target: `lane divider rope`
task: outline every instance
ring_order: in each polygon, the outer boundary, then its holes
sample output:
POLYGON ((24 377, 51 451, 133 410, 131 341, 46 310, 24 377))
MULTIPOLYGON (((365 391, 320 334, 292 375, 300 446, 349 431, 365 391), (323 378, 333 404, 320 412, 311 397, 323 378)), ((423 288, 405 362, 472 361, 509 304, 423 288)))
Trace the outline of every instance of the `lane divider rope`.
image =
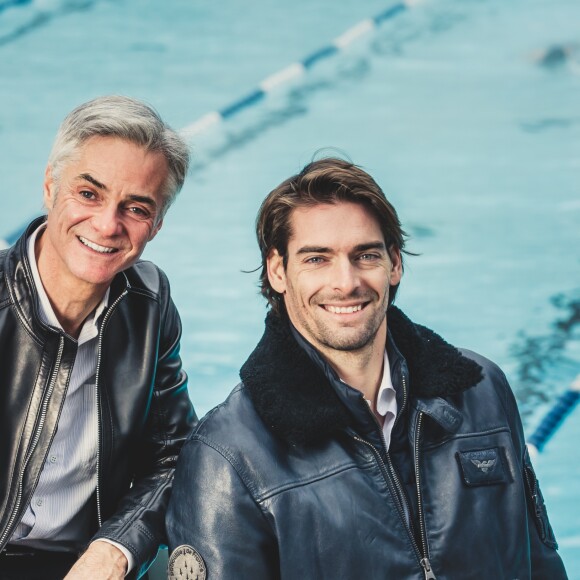
POLYGON ((258 84, 258 87, 239 99, 219 110, 210 112, 188 125, 180 131, 185 138, 190 139, 216 125, 233 117, 242 111, 261 102, 269 93, 300 77, 319 63, 339 53, 357 40, 374 30, 380 25, 419 3, 418 0, 404 0, 391 6, 373 18, 364 20, 355 25, 336 38, 328 45, 318 49, 304 58, 300 62, 296 62, 269 76, 258 84))
MULTIPOLYGON (((300 77, 319 63, 335 55, 385 22, 395 17, 409 8, 418 4, 424 0, 403 0, 389 7, 373 18, 364 20, 355 25, 333 40, 330 44, 315 51, 307 56, 299 62, 293 63, 263 80, 256 89, 219 110, 207 113, 179 131, 183 137, 189 140, 212 127, 235 116, 242 111, 260 102, 271 92, 287 83, 300 77)), ((13 243, 25 229, 26 224, 7 237, 0 239, 0 249, 8 247, 13 243)), ((0 10, 10 5, 26 4, 31 0, 0 0, 0 10)))
POLYGON ((569 414, 572 412, 580 399, 580 373, 573 381, 568 389, 558 397, 551 409, 548 411, 527 442, 529 451, 532 458, 542 452, 549 439, 553 436, 569 414))

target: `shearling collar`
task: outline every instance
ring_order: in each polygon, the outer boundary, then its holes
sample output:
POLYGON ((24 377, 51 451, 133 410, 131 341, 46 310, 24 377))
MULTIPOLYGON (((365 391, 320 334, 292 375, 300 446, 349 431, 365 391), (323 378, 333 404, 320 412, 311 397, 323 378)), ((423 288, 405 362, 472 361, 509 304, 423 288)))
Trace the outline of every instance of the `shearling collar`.
MULTIPOLYGON (((348 426, 353 420, 347 408, 340 400, 328 378, 319 366, 315 364, 292 335, 288 320, 269 313, 266 319, 266 327, 263 337, 240 371, 241 378, 248 390, 258 413, 266 424, 280 437, 292 444, 303 444, 318 440, 348 426)), ((413 323, 398 308, 391 306, 388 311, 388 331, 408 364, 410 397, 443 397, 458 393, 477 384, 482 379, 482 369, 478 364, 467 358, 430 329, 413 323)))

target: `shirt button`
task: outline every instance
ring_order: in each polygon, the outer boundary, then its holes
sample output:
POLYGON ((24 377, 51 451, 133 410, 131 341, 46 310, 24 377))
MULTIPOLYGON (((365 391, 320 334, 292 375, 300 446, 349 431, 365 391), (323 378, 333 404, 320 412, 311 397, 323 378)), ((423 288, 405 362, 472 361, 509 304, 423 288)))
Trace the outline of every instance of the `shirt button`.
POLYGON ((40 507, 41 506, 43 505, 43 500, 40 498, 39 497, 36 501, 36 505, 40 507))
POLYGON ((52 455, 51 457, 50 455, 50 463, 54 464, 55 463, 57 462, 57 457, 56 455, 52 455))

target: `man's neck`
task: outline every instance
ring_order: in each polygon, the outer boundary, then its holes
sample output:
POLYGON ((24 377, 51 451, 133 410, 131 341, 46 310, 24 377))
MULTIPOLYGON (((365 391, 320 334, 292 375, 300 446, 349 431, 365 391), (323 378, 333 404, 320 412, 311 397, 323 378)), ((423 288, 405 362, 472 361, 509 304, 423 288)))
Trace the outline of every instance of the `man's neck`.
POLYGON ((46 254, 42 252, 42 232, 39 232, 35 246, 35 253, 38 270, 44 289, 52 307, 55 315, 65 332, 77 340, 85 320, 101 301, 107 290, 107 287, 97 287, 91 284, 79 285, 77 280, 73 286, 68 278, 57 274, 57 269, 51 266, 50 259, 46 259, 46 254))
POLYGON ((372 403, 373 411, 376 406, 376 399, 383 375, 384 356, 386 345, 386 317, 373 340, 362 349, 355 351, 344 351, 325 349, 323 355, 342 380, 352 387, 360 391, 366 399, 372 403))

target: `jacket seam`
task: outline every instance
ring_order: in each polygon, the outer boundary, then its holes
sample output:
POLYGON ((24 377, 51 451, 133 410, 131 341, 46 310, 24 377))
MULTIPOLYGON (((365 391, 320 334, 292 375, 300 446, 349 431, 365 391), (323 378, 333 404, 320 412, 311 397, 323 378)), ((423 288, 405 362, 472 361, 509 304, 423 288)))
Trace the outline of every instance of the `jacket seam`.
POLYGON ((236 461, 227 450, 216 445, 211 441, 199 436, 194 436, 190 441, 197 441, 206 446, 212 449, 222 457, 229 463, 240 480, 265 521, 270 529, 272 529, 272 525, 268 519, 262 506, 262 502, 257 499, 256 494, 241 473, 236 461))
POLYGON ((507 425, 502 427, 492 428, 488 430, 466 433, 455 434, 452 436, 447 438, 442 441, 430 444, 425 445, 420 448, 423 450, 430 450, 435 449, 447 444, 451 441, 462 440, 500 433, 502 432, 511 433, 511 431, 507 425))
POLYGON ((346 466, 329 471, 324 474, 317 476, 279 486, 268 491, 261 495, 259 501, 261 502, 266 501, 275 497, 281 495, 287 491, 307 486, 314 483, 324 480, 347 471, 360 469, 357 464, 346 465, 346 466))
POLYGON ((12 290, 7 280, 5 282, 8 290, 9 296, 7 299, 8 304, 13 306, 14 311, 19 324, 23 327, 25 331, 32 339, 38 346, 44 347, 44 342, 32 332, 32 330, 27 323, 27 322, 22 315, 18 306, 15 300, 13 299, 12 290))
POLYGON ((232 454, 228 450, 214 442, 199 434, 195 434, 191 439, 191 441, 198 441, 213 449, 228 461, 232 466, 256 502, 257 503, 256 497, 257 493, 253 486, 249 484, 246 479, 248 479, 242 475, 242 468, 232 454))
POLYGON ((135 294, 137 294, 144 297, 149 298, 157 302, 160 302, 160 297, 158 293, 150 292, 145 289, 132 286, 128 290, 128 292, 135 294))
POLYGON ((140 562, 143 558, 139 550, 124 538, 127 529, 135 527, 142 533, 147 536, 149 540, 155 540, 154 536, 143 526, 139 520, 142 513, 155 502, 156 499, 164 492, 166 488, 172 484, 172 478, 168 478, 164 484, 155 488, 155 492, 150 498, 148 502, 143 503, 139 503, 139 509, 132 512, 132 517, 125 520, 115 534, 109 534, 105 533, 102 537, 117 541, 123 545, 128 544, 126 545, 136 557, 140 562))

